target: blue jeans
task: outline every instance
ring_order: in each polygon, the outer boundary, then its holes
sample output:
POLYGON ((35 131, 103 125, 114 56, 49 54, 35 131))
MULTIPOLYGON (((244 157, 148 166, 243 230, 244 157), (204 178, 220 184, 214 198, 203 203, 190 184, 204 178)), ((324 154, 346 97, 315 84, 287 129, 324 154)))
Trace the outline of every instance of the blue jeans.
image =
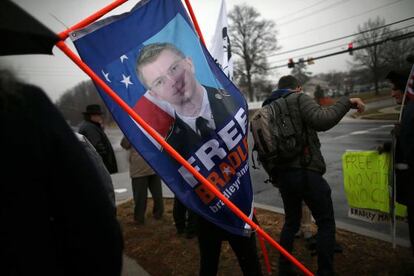
MULTIPOLYGON (((279 184, 279 190, 281 194, 284 205, 285 215, 285 223, 282 230, 279 244, 289 252, 292 252, 295 234, 299 230, 302 212, 302 201, 304 201, 310 209, 318 227, 317 240, 318 268, 318 275, 334 275, 333 265, 333 261, 335 242, 335 225, 334 214, 331 196, 331 190, 328 184, 321 174, 317 172, 304 169, 286 169, 288 170, 278 171, 276 178, 279 184)), ((285 275, 290 273, 292 268, 291 263, 281 255, 279 262, 279 275, 285 275)))

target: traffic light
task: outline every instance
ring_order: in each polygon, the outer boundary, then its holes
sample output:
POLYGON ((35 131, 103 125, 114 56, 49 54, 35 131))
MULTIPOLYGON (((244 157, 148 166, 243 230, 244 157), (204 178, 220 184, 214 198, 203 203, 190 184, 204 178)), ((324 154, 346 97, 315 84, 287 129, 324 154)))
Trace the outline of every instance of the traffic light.
POLYGON ((288 68, 294 68, 295 66, 295 64, 292 58, 289 58, 288 63, 288 68))
POLYGON ((349 55, 353 55, 353 43, 351 42, 349 43, 348 44, 348 49, 349 55))
POLYGON ((311 65, 315 63, 313 57, 308 57, 307 60, 308 65, 311 65))

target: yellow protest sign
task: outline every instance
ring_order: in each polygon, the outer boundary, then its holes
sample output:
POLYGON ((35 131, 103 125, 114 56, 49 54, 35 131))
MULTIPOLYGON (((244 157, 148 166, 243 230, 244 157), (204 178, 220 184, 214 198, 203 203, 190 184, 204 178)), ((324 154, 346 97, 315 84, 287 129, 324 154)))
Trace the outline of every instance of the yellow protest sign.
MULTIPOLYGON (((365 151, 355 152, 347 151, 342 157, 344 184, 345 193, 350 207, 377 210, 385 213, 389 213, 389 191, 390 155, 385 153, 379 155, 377 151, 365 151)), ((405 211, 401 205, 397 204, 397 215, 404 216, 405 211)))

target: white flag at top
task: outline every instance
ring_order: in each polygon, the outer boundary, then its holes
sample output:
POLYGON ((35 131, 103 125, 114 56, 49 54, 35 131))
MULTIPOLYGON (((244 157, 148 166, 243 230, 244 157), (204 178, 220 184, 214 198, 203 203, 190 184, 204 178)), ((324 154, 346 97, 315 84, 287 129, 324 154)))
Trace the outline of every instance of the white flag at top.
POLYGON ((225 0, 222 0, 222 2, 217 23, 215 32, 209 49, 210 53, 222 69, 223 71, 228 77, 231 80, 233 76, 233 64, 230 44, 230 40, 228 32, 227 15, 225 0))

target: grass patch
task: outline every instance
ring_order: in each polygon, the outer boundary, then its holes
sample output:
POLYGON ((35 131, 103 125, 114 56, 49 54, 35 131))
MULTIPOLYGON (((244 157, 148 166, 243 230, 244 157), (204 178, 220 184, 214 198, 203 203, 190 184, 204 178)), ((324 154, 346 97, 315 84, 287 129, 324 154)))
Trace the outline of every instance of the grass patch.
MULTIPOLYGON (((152 276, 197 276, 199 268, 199 252, 196 238, 189 240, 176 235, 172 217, 173 199, 164 199, 165 205, 164 218, 160 221, 151 220, 152 199, 148 199, 147 218, 145 225, 135 225, 133 218, 133 202, 129 201, 118 206, 118 219, 121 224, 124 237, 125 253, 130 257, 135 260, 152 276)), ((336 229, 336 240, 343 248, 343 252, 335 255, 335 269, 336 275, 410 275, 414 270, 414 261, 411 249, 398 246, 394 250, 390 243, 363 236, 342 230, 336 229)), ((257 217, 263 229, 278 242, 284 221, 284 215, 257 208, 257 217)), ((228 243, 224 241, 221 252, 218 276, 233 275, 242 275, 236 258, 228 243)), ((307 247, 307 243, 299 237, 295 242, 293 255, 311 271, 316 272, 317 266, 317 259, 307 247)), ((279 252, 267 243, 267 249, 269 254, 272 271, 272 275, 277 275, 279 252)), ((266 271, 261 250, 258 250, 264 276, 266 271)), ((312 229, 316 233, 316 225, 312 225, 312 229)))

